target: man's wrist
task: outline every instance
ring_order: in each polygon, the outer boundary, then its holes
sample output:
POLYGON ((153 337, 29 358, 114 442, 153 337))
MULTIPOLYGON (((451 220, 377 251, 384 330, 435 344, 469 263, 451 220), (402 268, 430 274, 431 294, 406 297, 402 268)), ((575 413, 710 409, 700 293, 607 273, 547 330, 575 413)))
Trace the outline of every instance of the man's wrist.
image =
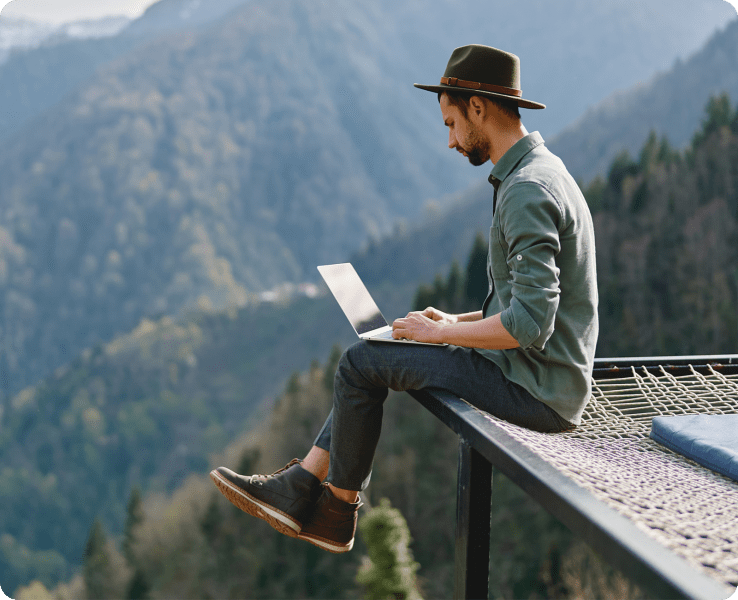
POLYGON ((483 318, 482 311, 474 311, 476 312, 464 313, 456 316, 456 322, 472 322, 480 320, 483 318))

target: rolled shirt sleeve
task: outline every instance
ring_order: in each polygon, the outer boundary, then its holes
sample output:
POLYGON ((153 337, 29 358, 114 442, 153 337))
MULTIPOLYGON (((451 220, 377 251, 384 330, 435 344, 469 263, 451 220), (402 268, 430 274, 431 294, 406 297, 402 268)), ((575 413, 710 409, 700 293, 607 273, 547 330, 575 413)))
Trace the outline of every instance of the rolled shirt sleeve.
POLYGON ((510 299, 502 298, 508 307, 501 312, 501 323, 523 348, 542 350, 553 332, 560 295, 559 269, 556 264, 556 257, 561 249, 559 229, 565 225, 563 211, 552 194, 539 184, 531 182, 520 182, 510 186, 500 207, 498 245, 494 250, 499 253, 498 262, 504 259, 509 285, 510 299))

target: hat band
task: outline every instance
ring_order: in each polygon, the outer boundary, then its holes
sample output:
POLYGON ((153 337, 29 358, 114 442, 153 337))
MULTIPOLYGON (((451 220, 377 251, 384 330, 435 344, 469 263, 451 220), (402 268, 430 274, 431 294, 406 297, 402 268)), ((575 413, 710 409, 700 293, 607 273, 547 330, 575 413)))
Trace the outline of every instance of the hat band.
POLYGON ((490 84, 460 80, 454 77, 441 77, 441 84, 475 90, 480 90, 505 94, 520 97, 522 96, 522 90, 490 84))

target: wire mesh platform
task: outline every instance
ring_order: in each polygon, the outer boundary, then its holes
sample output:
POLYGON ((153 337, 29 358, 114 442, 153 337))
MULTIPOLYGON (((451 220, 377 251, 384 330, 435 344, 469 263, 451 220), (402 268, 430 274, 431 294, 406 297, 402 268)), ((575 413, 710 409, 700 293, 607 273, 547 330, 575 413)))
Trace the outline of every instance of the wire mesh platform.
POLYGON ((730 586, 738 586, 738 483, 699 465, 649 439, 652 417, 691 414, 738 414, 738 374, 725 374, 709 365, 700 368, 684 365, 677 375, 663 366, 629 367, 630 373, 619 371, 616 379, 601 379, 594 382, 592 399, 586 409, 580 427, 569 433, 545 434, 524 429, 483 413, 485 417, 608 506, 630 519, 641 530, 701 571, 730 586))

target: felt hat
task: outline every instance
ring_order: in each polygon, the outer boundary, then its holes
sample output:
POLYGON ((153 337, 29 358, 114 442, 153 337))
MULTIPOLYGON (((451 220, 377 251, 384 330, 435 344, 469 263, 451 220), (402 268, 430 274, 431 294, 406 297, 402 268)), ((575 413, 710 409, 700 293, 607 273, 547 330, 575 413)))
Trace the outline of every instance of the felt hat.
POLYGON ((491 47, 476 44, 459 47, 453 51, 439 85, 429 85, 413 84, 417 88, 433 92, 465 92, 470 94, 514 101, 522 108, 541 109, 545 108, 544 104, 522 99, 522 92, 520 88, 520 60, 516 55, 491 47))

